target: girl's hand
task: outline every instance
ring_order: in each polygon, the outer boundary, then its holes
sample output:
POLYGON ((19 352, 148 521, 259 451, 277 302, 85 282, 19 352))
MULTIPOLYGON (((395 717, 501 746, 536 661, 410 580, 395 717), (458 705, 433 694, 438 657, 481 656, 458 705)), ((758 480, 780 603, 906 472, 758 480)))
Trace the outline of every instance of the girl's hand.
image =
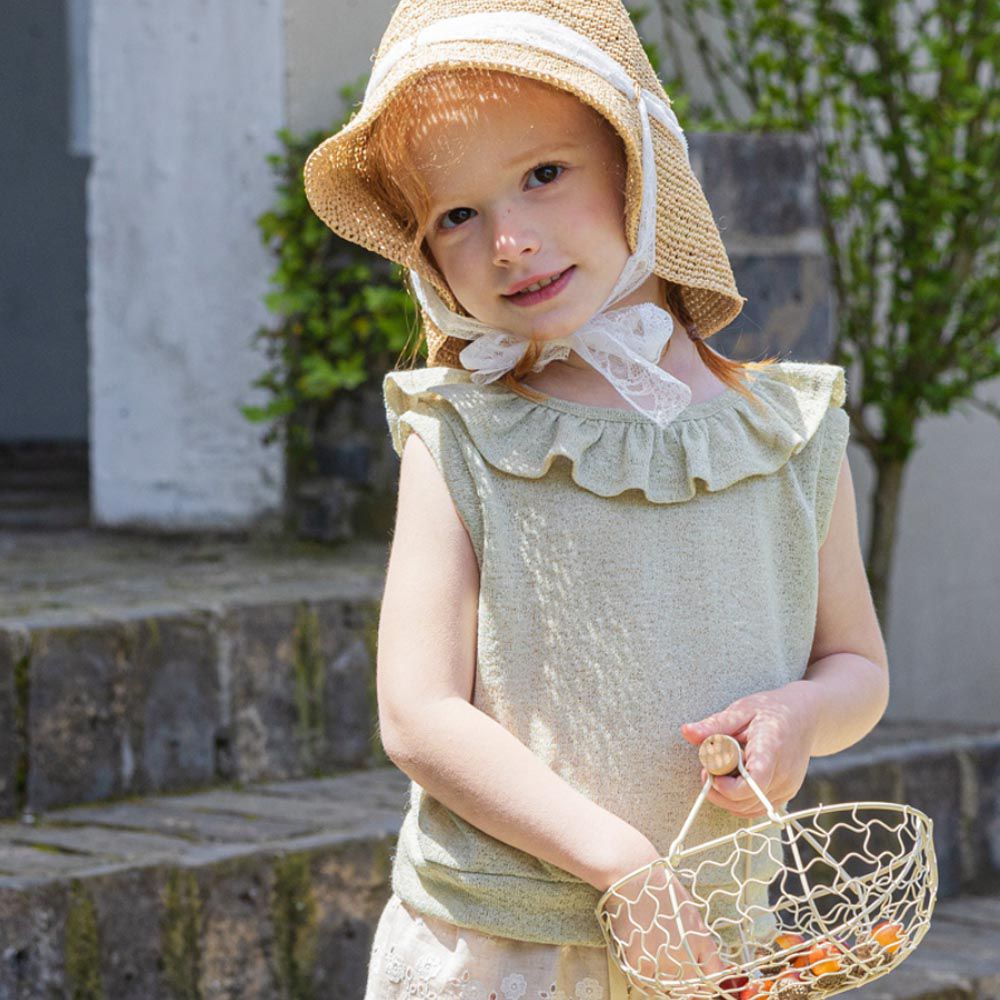
MULTIPOLYGON (((622 884, 616 891, 630 901, 628 905, 612 897, 609 910, 610 924, 615 936, 624 944, 626 957, 630 966, 641 975, 651 977, 659 976, 669 980, 681 980, 723 971, 725 967, 699 908, 681 882, 661 865, 622 884), (679 915, 680 928, 674 916, 679 915)), ((706 987, 706 997, 711 993, 706 987)))
MULTIPOLYGON (((732 735, 743 745, 744 766, 771 803, 779 808, 791 800, 802 786, 814 744, 820 709, 809 681, 803 680, 775 689, 757 693, 739 699, 723 710, 697 722, 683 725, 680 730, 685 739, 697 747, 709 735, 720 733, 732 735)), ((750 818, 766 816, 766 809, 741 775, 715 777, 707 799, 737 816, 750 818)), ((701 784, 708 780, 708 773, 702 768, 701 784)))

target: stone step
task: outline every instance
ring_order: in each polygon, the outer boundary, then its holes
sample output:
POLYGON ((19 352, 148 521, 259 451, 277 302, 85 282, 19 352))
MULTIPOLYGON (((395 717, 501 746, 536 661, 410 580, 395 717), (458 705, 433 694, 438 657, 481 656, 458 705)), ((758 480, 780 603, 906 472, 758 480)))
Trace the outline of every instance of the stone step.
POLYGON ((88 447, 86 442, 43 442, 0 443, 0 531, 63 531, 87 526, 90 520, 88 447))
POLYGON ((184 998, 361 997, 373 930, 388 895, 390 857, 407 799, 408 780, 391 766, 337 777, 260 785, 238 792, 224 790, 62 809, 35 816, 33 823, 0 822, 0 1000, 25 1000, 53 996, 147 1000, 184 998))
POLYGON ((79 466, 67 466, 27 468, 0 468, 0 485, 5 493, 9 491, 14 494, 22 494, 26 491, 37 490, 86 490, 89 483, 89 473, 86 465, 79 466))
POLYGON ((0 583, 0 817, 134 794, 193 790, 221 783, 302 777, 335 769, 386 763, 378 738, 374 692, 375 635, 386 557, 385 545, 303 547, 275 554, 265 547, 196 541, 105 539, 96 550, 92 537, 68 534, 63 542, 43 533, 48 546, 0 535, 0 556, 6 578, 0 583))
POLYGON ((87 526, 90 522, 90 504, 85 495, 49 495, 44 503, 27 503, 23 504, 5 503, 0 506, 0 530, 19 531, 35 531, 40 530, 55 531, 75 529, 87 526))
POLYGON ((86 472, 89 464, 89 444, 85 441, 35 441, 31 442, 0 442, 0 483, 8 471, 61 469, 70 468, 86 472))
POLYGON ((81 500, 86 501, 86 483, 65 486, 42 484, 22 483, 16 484, 5 484, 0 490, 0 510, 50 506, 70 500, 76 502, 81 500))
MULTIPOLYGON (((134 794, 193 790, 223 783, 295 778, 343 767, 365 767, 386 763, 378 737, 374 687, 375 640, 386 553, 384 545, 267 547, 204 541, 107 538, 70 534, 55 543, 47 535, 0 541, 0 817, 134 794)), ((956 737, 948 727, 884 720, 866 739, 845 753, 815 760, 797 801, 806 804, 875 798, 912 803, 932 815, 939 844, 941 896, 971 890, 1000 870, 1000 729, 981 727, 956 737)))
MULTIPOLYGON (((0 1000, 61 996, 148 1000, 178 998, 332 997, 361 1000, 374 928, 389 893, 391 857, 408 796, 408 778, 392 766, 320 779, 259 784, 240 791, 223 790, 52 810, 25 822, 0 822, 0 1000)), ((1000 894, 939 900, 926 938, 901 966, 853 994, 864 1000, 977 1000, 997 997, 1000 974, 1000 894)))

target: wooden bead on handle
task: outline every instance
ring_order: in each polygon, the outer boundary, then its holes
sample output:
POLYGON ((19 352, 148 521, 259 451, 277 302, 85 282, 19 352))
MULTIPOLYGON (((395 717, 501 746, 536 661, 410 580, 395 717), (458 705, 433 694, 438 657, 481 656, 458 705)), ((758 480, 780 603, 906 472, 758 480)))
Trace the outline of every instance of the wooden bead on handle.
POLYGON ((726 734, 713 734, 705 739, 699 746, 699 756, 702 764, 710 775, 717 776, 731 776, 739 773, 739 765, 741 758, 741 746, 735 738, 726 734))

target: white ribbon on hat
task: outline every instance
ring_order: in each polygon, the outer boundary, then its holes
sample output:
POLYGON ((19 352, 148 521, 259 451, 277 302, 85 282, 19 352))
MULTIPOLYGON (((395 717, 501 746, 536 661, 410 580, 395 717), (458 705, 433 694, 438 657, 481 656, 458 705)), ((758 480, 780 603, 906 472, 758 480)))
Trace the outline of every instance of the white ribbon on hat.
MULTIPOLYGON (((688 156, 687 140, 672 109, 661 98, 633 81, 621 65, 587 38, 553 19, 525 12, 486 12, 441 19, 393 46, 378 61, 370 79, 365 98, 383 82, 392 65, 413 49, 448 41, 500 41, 528 46, 559 55, 595 72, 637 104, 642 127, 642 169, 643 181, 636 251, 627 260, 609 296, 592 318, 566 337, 546 342, 532 371, 539 371, 552 360, 566 358, 572 349, 602 374, 631 406, 664 427, 691 402, 691 389, 657 364, 675 328, 671 313, 649 302, 613 310, 608 308, 642 285, 655 267, 657 174, 649 118, 654 117, 676 135, 688 156)), ((528 340, 450 310, 430 283, 412 269, 410 273, 417 300, 435 325, 446 335, 472 341, 458 356, 478 384, 495 381, 515 366, 528 348, 528 340)))

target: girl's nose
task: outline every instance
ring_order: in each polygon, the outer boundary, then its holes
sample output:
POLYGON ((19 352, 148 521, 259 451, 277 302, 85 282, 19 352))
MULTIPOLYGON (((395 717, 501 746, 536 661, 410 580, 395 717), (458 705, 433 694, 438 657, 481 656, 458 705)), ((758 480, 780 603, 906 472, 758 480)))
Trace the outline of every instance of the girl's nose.
POLYGON ((494 264, 498 266, 509 265, 523 255, 536 253, 540 246, 538 235, 533 229, 518 222, 512 214, 506 214, 498 220, 494 235, 494 264))

